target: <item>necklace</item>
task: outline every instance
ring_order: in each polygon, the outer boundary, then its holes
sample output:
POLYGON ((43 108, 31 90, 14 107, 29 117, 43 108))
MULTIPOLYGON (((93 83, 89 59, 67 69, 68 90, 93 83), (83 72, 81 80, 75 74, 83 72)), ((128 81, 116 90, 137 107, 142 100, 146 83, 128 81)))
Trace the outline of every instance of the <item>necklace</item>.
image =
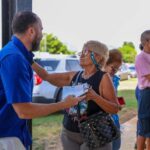
POLYGON ((94 72, 90 74, 86 75, 85 76, 85 72, 82 73, 82 78, 84 79, 88 79, 96 73, 94 72))

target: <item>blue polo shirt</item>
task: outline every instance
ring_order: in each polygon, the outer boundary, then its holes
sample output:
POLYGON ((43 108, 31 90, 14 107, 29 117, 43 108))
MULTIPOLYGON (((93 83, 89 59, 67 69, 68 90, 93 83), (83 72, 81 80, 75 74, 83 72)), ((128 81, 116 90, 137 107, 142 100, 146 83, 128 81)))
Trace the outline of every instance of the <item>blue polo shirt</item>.
POLYGON ((13 36, 11 41, 0 51, 0 138, 5 137, 18 137, 22 142, 26 148, 31 144, 31 137, 28 129, 27 120, 25 119, 20 119, 16 113, 12 106, 12 104, 19 103, 27 103, 32 101, 33 78, 33 74, 32 69, 30 64, 31 60, 32 62, 33 54, 27 50, 23 44, 17 37, 13 36))

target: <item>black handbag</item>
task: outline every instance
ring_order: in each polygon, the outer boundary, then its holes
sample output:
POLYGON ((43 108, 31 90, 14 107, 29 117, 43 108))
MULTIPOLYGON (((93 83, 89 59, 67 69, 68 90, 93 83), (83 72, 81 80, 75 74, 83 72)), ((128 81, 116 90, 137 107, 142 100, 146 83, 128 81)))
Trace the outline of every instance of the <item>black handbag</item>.
POLYGON ((120 137, 120 133, 119 129, 115 126, 114 122, 109 114, 105 112, 100 112, 96 114, 89 116, 87 120, 83 121, 80 121, 80 112, 78 107, 78 112, 79 126, 80 132, 82 136, 84 141, 88 147, 92 150, 93 148, 97 148, 101 147, 110 142, 111 142, 116 139, 120 137))

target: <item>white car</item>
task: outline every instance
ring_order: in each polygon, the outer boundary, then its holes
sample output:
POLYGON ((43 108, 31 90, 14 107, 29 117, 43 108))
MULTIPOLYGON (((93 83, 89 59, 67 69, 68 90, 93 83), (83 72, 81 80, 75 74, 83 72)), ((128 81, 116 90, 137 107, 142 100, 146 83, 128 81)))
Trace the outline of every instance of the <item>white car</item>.
POLYGON ((120 78, 120 80, 128 80, 130 77, 130 71, 125 63, 123 63, 117 73, 117 74, 120 78))
MULTIPOLYGON (((71 71, 77 71, 82 70, 81 65, 80 67, 79 61, 77 57, 73 57, 61 55, 50 55, 50 57, 42 58, 35 59, 35 61, 43 67, 50 73, 55 73, 71 71)), ((34 71, 34 85, 35 83, 33 90, 33 102, 47 103, 58 102, 60 99, 60 94, 61 88, 55 86, 46 81, 43 81, 34 71)))
POLYGON ((130 64, 129 66, 128 64, 128 68, 130 71, 130 77, 132 78, 136 78, 137 77, 137 73, 135 67, 135 65, 134 64, 130 64))

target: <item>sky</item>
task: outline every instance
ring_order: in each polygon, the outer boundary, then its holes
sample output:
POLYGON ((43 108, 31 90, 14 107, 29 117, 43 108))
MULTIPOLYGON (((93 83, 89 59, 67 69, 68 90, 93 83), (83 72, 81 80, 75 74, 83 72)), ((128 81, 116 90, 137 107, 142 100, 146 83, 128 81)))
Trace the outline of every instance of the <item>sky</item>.
POLYGON ((123 43, 125 41, 133 42, 137 49, 140 42, 140 34, 145 30, 150 29, 150 0, 33 0, 33 12, 37 13, 41 19, 43 24, 43 33, 52 33, 56 36, 71 49, 74 50, 81 51, 83 45, 86 41, 91 40, 97 40, 102 42, 106 44, 110 48, 115 48, 120 47, 123 43))
POLYGON ((70 48, 79 51, 81 50, 84 43, 89 40, 98 40, 106 44, 110 48, 115 48, 121 46, 125 40, 126 41, 133 42, 137 49, 140 42, 140 34, 145 30, 150 29, 150 0, 33 0, 33 11, 41 17, 43 24, 44 29, 43 32, 52 33, 56 36, 70 48))

